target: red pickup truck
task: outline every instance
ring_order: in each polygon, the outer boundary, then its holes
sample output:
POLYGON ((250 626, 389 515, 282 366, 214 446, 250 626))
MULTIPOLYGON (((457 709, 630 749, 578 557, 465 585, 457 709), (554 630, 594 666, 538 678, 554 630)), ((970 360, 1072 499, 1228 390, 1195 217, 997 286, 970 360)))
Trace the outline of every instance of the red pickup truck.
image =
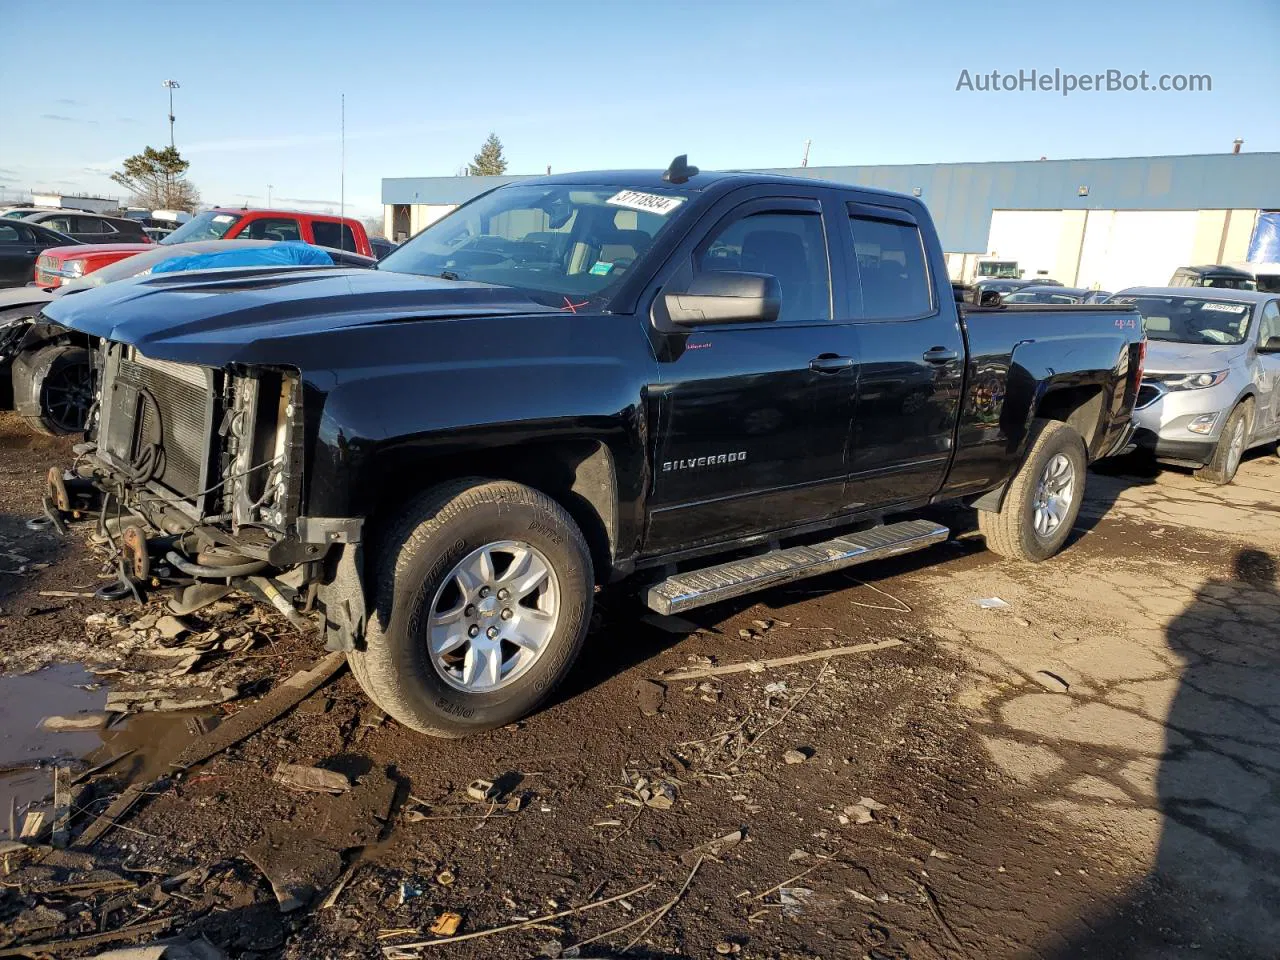
MULTIPOLYGON (((198 215, 160 241, 161 246, 193 241, 223 239, 298 240, 329 248, 353 251, 365 256, 374 255, 364 226, 357 219, 279 209, 215 208, 198 215)), ((37 260, 34 273, 35 284, 44 287, 56 287, 135 254, 154 249, 154 244, 132 244, 112 243, 57 247, 44 250, 37 260)))

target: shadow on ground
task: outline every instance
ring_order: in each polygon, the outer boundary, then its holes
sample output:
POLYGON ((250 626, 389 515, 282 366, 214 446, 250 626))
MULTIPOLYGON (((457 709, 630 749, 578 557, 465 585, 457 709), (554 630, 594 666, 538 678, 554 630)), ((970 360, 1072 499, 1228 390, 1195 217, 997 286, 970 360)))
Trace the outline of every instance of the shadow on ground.
POLYGON ((1209 580, 1166 630, 1169 648, 1185 661, 1165 723, 1166 742, 1156 781, 1161 830, 1154 869, 1123 904, 1104 917, 1081 919, 1082 931, 1051 956, 1058 960, 1095 957, 1150 959, 1184 955, 1274 958, 1280 937, 1280 628, 1280 594, 1275 557, 1254 548, 1237 552, 1232 577, 1209 580))

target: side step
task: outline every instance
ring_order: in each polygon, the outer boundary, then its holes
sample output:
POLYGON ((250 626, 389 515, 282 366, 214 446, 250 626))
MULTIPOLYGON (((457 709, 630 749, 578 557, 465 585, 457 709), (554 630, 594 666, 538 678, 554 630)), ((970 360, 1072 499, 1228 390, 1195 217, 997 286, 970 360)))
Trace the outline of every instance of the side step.
POLYGON ((660 614, 676 614, 697 607, 740 596, 766 588, 862 563, 915 551, 946 540, 950 532, 948 528, 927 520, 911 520, 884 525, 812 545, 776 550, 770 553, 677 574, 650 587, 646 594, 646 606, 660 614))

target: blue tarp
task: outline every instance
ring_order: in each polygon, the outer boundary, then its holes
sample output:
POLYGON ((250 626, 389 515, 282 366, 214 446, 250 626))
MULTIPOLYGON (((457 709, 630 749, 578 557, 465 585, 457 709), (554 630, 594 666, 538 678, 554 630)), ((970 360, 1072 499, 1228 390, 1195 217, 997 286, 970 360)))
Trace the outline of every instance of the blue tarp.
POLYGON ((152 268, 151 273, 159 273, 235 267, 306 265, 333 265, 333 260, 325 251, 301 241, 288 241, 269 246, 239 249, 175 257, 158 262, 152 268))

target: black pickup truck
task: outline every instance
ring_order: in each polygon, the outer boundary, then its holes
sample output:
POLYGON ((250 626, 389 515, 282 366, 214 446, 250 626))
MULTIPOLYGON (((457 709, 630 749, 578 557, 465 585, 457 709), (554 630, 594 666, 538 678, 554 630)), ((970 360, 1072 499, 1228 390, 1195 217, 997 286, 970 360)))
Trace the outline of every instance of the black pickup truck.
POLYGON ((568 672, 585 638, 596 589, 625 580, 651 609, 668 614, 947 539, 948 528, 910 514, 940 501, 974 505, 990 548, 1019 560, 1045 560, 1065 543, 1081 505, 1088 463, 1126 446, 1146 342, 1132 307, 977 308, 956 304, 932 220, 918 199, 828 182, 748 173, 700 173, 679 158, 666 172, 610 172, 549 177, 504 186, 470 201, 368 270, 252 269, 164 275, 128 280, 49 304, 46 318, 99 339, 96 408, 74 469, 50 471, 47 505, 54 517, 95 516, 121 554, 122 592, 172 588, 175 609, 192 609, 236 587, 257 593, 296 620, 312 616, 373 699, 406 726, 452 737, 510 722, 536 707, 568 672))

